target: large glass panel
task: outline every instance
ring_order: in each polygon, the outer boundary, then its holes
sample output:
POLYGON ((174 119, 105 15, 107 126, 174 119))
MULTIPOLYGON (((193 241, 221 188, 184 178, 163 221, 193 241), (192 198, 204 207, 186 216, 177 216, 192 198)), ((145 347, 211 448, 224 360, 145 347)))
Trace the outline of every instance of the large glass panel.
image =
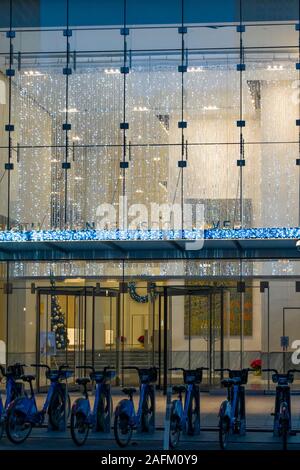
MULTIPOLYGON (((264 323, 264 350, 269 351, 269 355, 265 353, 264 358, 264 364, 270 363, 270 368, 276 369, 280 372, 287 372, 287 370, 297 368, 297 364, 295 360, 297 356, 293 358, 293 353, 297 352, 298 344, 294 342, 299 340, 300 316, 300 310, 299 293, 296 292, 296 285, 294 280, 287 280, 282 279, 270 281, 269 314, 264 323)), ((270 387, 274 387, 270 375, 264 373, 264 377, 270 387)), ((295 373, 295 379, 292 387, 299 390, 299 378, 295 373)))
POLYGON ((6 263, 0 263, 0 364, 6 364, 7 354, 7 295, 4 287, 6 276, 6 263))
POLYGON ((272 144, 262 143, 259 145, 245 145, 245 153, 246 165, 244 168, 244 178, 243 193, 244 213, 248 204, 251 215, 251 225, 255 227, 294 227, 298 225, 299 221, 299 173, 296 165, 296 161, 298 150, 298 145, 291 143, 276 143, 272 144))
POLYGON ((7 363, 10 364, 17 362, 28 365, 34 363, 36 359, 36 340, 37 330, 36 326, 37 322, 36 309, 36 298, 31 289, 30 282, 24 279, 19 281, 9 282, 7 285, 7 306, 8 310, 7 321, 7 331, 8 335, 7 344, 7 363))

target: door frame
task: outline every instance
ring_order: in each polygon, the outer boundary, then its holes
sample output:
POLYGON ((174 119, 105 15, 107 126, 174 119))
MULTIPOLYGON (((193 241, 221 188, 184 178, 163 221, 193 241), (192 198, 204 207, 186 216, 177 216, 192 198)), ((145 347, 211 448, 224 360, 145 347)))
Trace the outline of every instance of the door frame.
MULTIPOLYGON (((286 311, 291 310, 299 310, 300 313, 300 306, 298 307, 283 307, 282 312, 282 331, 283 337, 286 336, 286 311)), ((283 347, 282 346, 283 360, 282 365, 284 374, 286 371, 286 354, 287 352, 285 348, 283 347)))
MULTIPOLYGON (((83 340, 84 344, 83 348, 80 352, 80 356, 82 360, 82 365, 86 365, 87 355, 86 341, 87 337, 86 325, 87 321, 87 297, 92 296, 92 348, 91 352, 92 356, 92 364, 94 367, 95 357, 95 297, 116 297, 116 322, 118 321, 119 313, 119 290, 114 288, 102 288, 96 285, 97 286, 55 286, 54 288, 50 286, 36 286, 36 344, 36 363, 40 363, 40 338, 41 324, 40 320, 41 306, 41 296, 43 295, 47 296, 47 303, 48 301, 48 296, 52 296, 55 291, 55 295, 60 295, 78 297, 79 301, 79 309, 82 309, 82 320, 84 324, 84 336, 83 340)), ((38 392, 40 390, 40 374, 38 369, 36 384, 38 392)), ((116 356, 116 365, 118 364, 118 359, 116 356)), ((116 355, 118 354, 117 347, 116 345, 116 355)), ((51 313, 46 312, 47 317, 51 313)), ((66 349, 66 354, 68 353, 66 349)))

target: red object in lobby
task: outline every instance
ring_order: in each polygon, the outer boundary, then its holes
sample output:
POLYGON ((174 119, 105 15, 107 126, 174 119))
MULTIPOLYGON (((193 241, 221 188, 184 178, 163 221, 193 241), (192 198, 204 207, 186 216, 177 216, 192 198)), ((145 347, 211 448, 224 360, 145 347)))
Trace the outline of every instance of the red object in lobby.
POLYGON ((139 343, 144 344, 145 339, 144 335, 140 335, 142 336, 139 336, 138 341, 139 343))

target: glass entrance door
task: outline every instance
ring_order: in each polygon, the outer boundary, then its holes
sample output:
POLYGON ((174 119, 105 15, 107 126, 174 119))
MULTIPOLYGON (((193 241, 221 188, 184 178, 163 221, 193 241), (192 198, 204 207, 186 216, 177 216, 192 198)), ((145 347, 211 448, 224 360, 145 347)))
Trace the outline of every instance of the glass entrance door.
MULTIPOLYGON (((53 368, 66 364, 73 370, 79 365, 84 364, 85 342, 85 338, 86 334, 84 316, 85 318, 84 301, 84 296, 77 294, 73 294, 58 290, 46 291, 40 290, 38 293, 38 323, 37 346, 37 362, 46 364, 53 368)), ((46 383, 44 371, 40 370, 38 373, 38 383, 39 389, 47 384, 46 383)), ((72 383, 72 378, 69 382, 72 383)))
MULTIPOLYGON (((229 367, 229 326, 230 316, 229 307, 230 293, 224 289, 215 287, 177 286, 168 288, 168 296, 170 307, 169 317, 170 345, 171 350, 169 367, 181 367, 185 368, 208 367, 209 371, 204 374, 203 385, 212 386, 219 384, 219 375, 214 372, 215 368, 229 367)), ((181 374, 173 374, 173 380, 182 380, 181 374)))
MULTIPOLYGON (((73 287, 38 288, 37 297, 37 335, 36 358, 37 363, 43 363, 55 368, 65 363, 74 371, 77 366, 90 365, 99 370, 106 366, 117 367, 117 354, 118 332, 117 328, 119 307, 119 295, 118 290, 91 286, 73 287)), ((44 372, 38 371, 39 387, 45 386, 44 372)), ((79 375, 84 372, 77 371, 75 375, 79 375)), ((75 376, 69 383, 75 383, 75 376)))

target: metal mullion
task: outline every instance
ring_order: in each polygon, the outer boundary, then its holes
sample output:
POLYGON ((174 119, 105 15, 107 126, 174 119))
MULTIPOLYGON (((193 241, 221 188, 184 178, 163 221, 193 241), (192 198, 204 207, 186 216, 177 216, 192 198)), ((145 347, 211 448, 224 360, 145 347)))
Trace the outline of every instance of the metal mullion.
MULTIPOLYGON (((298 225, 300 225, 300 166, 299 164, 298 179, 298 189, 299 193, 298 196, 298 225)), ((299 2, 299 8, 298 29, 298 63, 300 63, 300 0, 299 2)), ((300 128, 299 126, 298 137, 298 159, 300 159, 300 128)), ((298 88, 300 91, 300 68, 299 66, 298 73, 298 88)), ((300 99, 298 99, 298 119, 300 119, 300 99)))
POLYGON ((66 25, 67 29, 66 40, 66 84, 65 94, 66 92, 65 101, 66 110, 65 115, 65 164, 66 164, 64 169, 65 173, 64 178, 65 190, 64 219, 64 224, 66 228, 67 222, 67 209, 68 187, 68 170, 67 166, 68 160, 69 136, 68 134, 69 130, 68 126, 69 122, 69 115, 68 111, 69 101, 69 73, 68 73, 70 62, 70 52, 69 33, 68 35, 69 29, 69 0, 67 0, 66 7, 67 8, 66 15, 66 25))
MULTIPOLYGON (((12 78, 11 73, 8 78, 8 124, 9 128, 8 133, 8 153, 7 168, 8 174, 7 197, 7 230, 10 230, 10 192, 11 180, 10 173, 11 169, 10 167, 12 156, 12 140, 11 135, 12 113, 12 78)), ((10 10, 9 41, 9 70, 12 71, 13 58, 13 54, 12 31, 12 0, 10 0, 10 10)))
MULTIPOLYGON (((181 124, 182 122, 181 131, 181 161, 184 162, 185 146, 184 129, 183 125, 184 119, 184 65, 185 43, 184 36, 185 32, 184 25, 184 0, 182 0, 181 3, 181 124)), ((184 180, 183 163, 181 169, 181 229, 183 235, 184 225, 184 180)))
MULTIPOLYGON (((240 223, 242 229, 243 227, 243 221, 244 217, 243 210, 243 167, 244 166, 240 165, 240 195, 239 193, 240 201, 240 223)), ((240 114, 239 119, 241 123, 243 120, 243 70, 240 66, 239 78, 240 98, 240 114)), ((240 65, 245 63, 244 62, 243 40, 242 19, 242 0, 240 0, 240 65)), ((240 127, 240 160, 244 160, 244 145, 243 130, 242 132, 243 127, 240 127)))

